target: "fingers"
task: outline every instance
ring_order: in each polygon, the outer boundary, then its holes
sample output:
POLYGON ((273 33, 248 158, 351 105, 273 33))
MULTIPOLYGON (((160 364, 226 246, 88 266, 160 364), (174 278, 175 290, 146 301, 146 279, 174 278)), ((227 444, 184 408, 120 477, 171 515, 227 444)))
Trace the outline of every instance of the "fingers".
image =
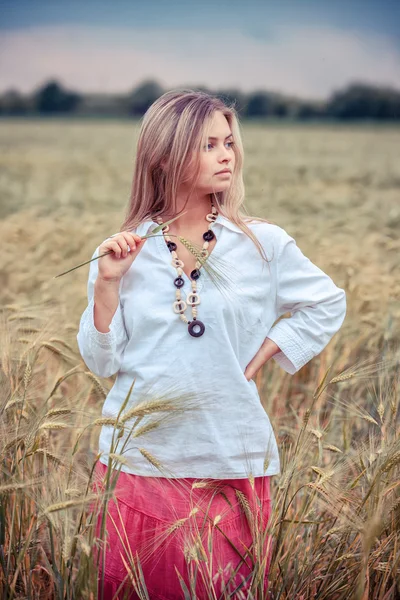
POLYGON ((122 249, 118 242, 116 241, 110 241, 104 244, 105 248, 113 250, 114 254, 117 258, 120 258, 122 253, 122 249))
POLYGON ((112 241, 107 242, 108 247, 113 250, 117 258, 125 258, 129 252, 134 252, 143 240, 137 234, 133 234, 127 231, 123 231, 110 237, 112 237, 112 241))
POLYGON ((124 232, 120 232, 126 242, 128 247, 133 251, 144 241, 139 235, 130 233, 131 232, 125 231, 124 232))

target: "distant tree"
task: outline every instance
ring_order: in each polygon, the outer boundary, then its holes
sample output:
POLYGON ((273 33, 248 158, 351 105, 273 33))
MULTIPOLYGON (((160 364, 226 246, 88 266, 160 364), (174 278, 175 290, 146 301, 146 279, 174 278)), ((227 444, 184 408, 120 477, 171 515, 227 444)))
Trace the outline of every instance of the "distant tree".
POLYGON ((81 96, 77 93, 65 91, 57 81, 52 80, 41 88, 35 93, 35 98, 36 110, 40 113, 66 113, 74 111, 81 100, 81 96))
POLYGON ((289 107, 288 100, 282 96, 278 96, 271 100, 270 114, 274 116, 280 117, 284 117, 288 116, 289 112, 289 107))
POLYGON ((328 101, 326 107, 328 114, 341 119, 400 119, 400 92, 388 87, 380 87, 359 83, 353 83, 345 89, 335 92, 328 101))
POLYGON ((24 98, 22 94, 16 90, 11 89, 3 93, 0 99, 0 114, 14 116, 26 114, 29 110, 29 104, 26 98, 24 98))
POLYGON ((127 102, 128 114, 138 116, 143 115, 154 101, 158 99, 164 92, 164 89, 155 81, 151 80, 147 80, 134 90, 128 97, 127 102))
POLYGON ((279 93, 263 91, 259 91, 248 95, 245 111, 245 116, 250 117, 262 117, 266 116, 279 117, 286 117, 291 115, 293 100, 279 93))
POLYGON ((296 106, 293 111, 293 116, 300 120, 306 120, 314 118, 320 118, 326 116, 326 112, 325 103, 320 103, 308 101, 300 100, 296 106))
POLYGON ((246 109, 245 116, 250 117, 259 117, 266 116, 270 114, 271 105, 271 101, 269 93, 262 91, 249 94, 246 109))

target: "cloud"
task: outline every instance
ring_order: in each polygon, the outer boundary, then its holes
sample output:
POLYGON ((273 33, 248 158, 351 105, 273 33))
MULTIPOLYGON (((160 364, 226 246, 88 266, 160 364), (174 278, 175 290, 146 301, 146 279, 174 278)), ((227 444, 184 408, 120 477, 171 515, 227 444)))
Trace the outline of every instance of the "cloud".
POLYGON ((313 99, 324 99, 335 90, 354 80, 400 88, 400 51, 390 39, 383 35, 325 26, 276 25, 272 36, 253 38, 238 29, 223 29, 217 32, 191 29, 112 27, 65 25, 60 26, 51 25, 3 32, 0 41, 0 92, 13 87, 25 93, 30 92, 53 76, 69 88, 84 92, 127 92, 145 79, 153 78, 166 88, 185 85, 207 85, 213 89, 238 88, 247 91, 266 89, 313 99))

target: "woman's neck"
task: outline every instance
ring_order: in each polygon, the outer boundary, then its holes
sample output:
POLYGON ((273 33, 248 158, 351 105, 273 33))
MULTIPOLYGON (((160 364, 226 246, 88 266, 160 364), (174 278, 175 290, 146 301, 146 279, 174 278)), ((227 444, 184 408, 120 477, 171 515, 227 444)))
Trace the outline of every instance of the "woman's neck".
MULTIPOLYGON (((207 202, 202 203, 195 206, 186 206, 182 215, 171 224, 176 232, 195 230, 202 226, 206 226, 206 215, 211 212, 211 203, 208 198, 207 202)), ((164 222, 177 216, 177 214, 173 215, 168 215, 164 214, 160 216, 164 222)))

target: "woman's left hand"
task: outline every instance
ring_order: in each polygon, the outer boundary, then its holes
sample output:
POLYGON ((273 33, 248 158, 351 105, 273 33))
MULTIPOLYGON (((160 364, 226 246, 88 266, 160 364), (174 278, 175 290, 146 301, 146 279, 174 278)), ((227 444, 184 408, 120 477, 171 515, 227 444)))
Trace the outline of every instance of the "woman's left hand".
POLYGON ((257 353, 250 362, 247 366, 244 373, 245 377, 249 380, 253 378, 258 371, 273 355, 281 351, 278 345, 267 337, 264 341, 257 353))

